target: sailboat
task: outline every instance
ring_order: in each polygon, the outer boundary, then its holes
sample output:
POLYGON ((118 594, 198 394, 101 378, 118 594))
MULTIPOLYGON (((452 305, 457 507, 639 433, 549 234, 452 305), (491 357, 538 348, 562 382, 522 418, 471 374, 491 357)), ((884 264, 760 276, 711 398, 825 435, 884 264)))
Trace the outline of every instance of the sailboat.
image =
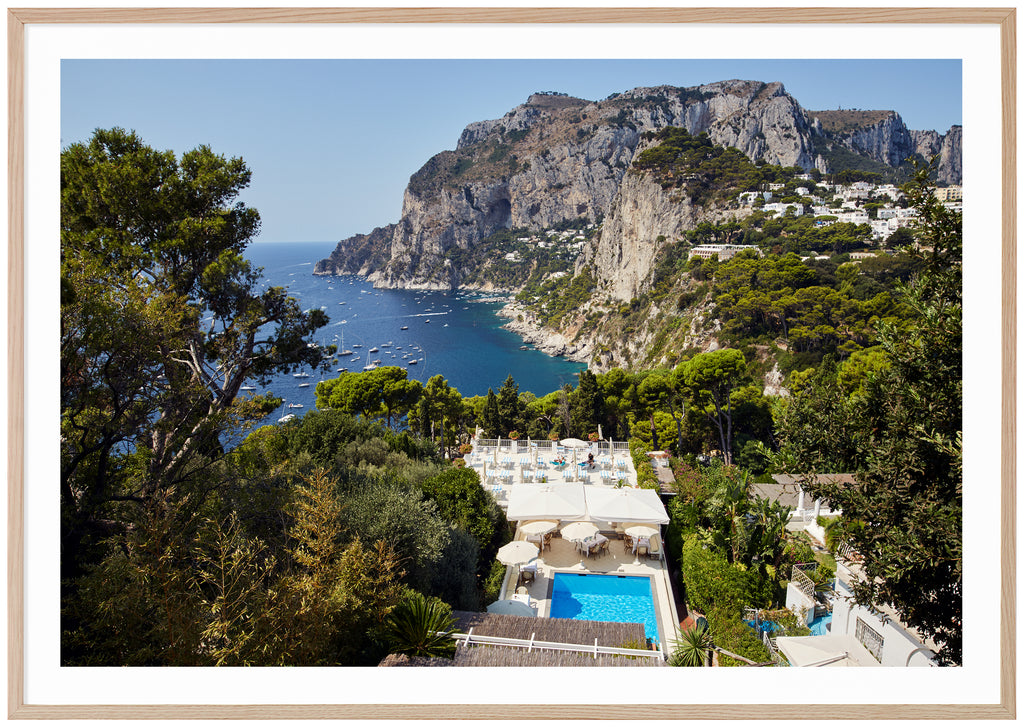
POLYGON ((342 328, 341 335, 341 349, 342 349, 338 355, 344 356, 348 356, 353 354, 352 350, 345 349, 344 344, 344 332, 342 328))

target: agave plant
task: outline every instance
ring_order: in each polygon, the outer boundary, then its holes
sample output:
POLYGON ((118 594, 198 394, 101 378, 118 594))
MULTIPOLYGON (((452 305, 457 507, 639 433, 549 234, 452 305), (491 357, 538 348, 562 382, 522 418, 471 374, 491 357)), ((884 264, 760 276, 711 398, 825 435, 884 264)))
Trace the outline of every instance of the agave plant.
POLYGON ((428 599, 420 593, 413 593, 397 605, 389 615, 384 624, 384 633, 390 644, 392 652, 415 656, 453 658, 456 643, 449 637, 454 624, 449 606, 436 598, 428 599))
POLYGON ((708 665, 712 647, 712 640, 710 631, 705 621, 701 619, 696 625, 680 633, 679 638, 674 641, 675 647, 669 659, 669 664, 673 666, 699 667, 708 665))

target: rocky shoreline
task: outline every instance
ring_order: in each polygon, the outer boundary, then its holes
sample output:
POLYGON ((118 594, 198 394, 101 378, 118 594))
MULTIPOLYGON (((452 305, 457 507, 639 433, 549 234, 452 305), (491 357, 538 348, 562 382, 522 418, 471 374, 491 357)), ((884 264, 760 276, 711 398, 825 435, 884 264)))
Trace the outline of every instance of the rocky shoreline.
POLYGON ((528 344, 532 344, 539 350, 551 356, 563 357, 571 361, 586 363, 591 360, 593 344, 589 342, 581 344, 570 340, 563 334, 543 327, 532 313, 519 303, 510 302, 497 311, 497 315, 510 320, 501 327, 516 334, 528 344))

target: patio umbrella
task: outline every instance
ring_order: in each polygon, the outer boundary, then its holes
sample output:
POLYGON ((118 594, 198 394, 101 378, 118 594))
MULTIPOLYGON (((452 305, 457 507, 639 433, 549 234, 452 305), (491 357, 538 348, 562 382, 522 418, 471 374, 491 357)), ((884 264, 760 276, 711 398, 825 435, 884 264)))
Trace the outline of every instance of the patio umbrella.
POLYGON ((518 616, 537 617, 536 611, 523 601, 514 599, 504 599, 492 603, 486 607, 487 613, 518 616))
POLYGON ((625 529, 624 532, 629 535, 636 538, 650 537, 659 533, 659 529, 650 525, 634 524, 625 529))
POLYGON ((585 487, 586 505, 590 518, 601 521, 628 522, 639 524, 668 524, 669 518, 657 492, 647 489, 595 487, 585 487))
POLYGON ((538 556, 539 550, 536 544, 524 541, 513 541, 500 548, 497 552, 497 559, 502 563, 506 565, 519 565, 525 563, 538 556))
POLYGON ((519 530, 528 535, 543 535, 556 529, 558 525, 556 521, 538 520, 521 524, 519 530))
POLYGON ((561 529, 562 537, 567 540, 575 542, 585 540, 595 535, 599 532, 599 528, 593 523, 588 521, 578 521, 569 524, 561 529))
POLYGON ((506 517, 510 521, 549 520, 576 520, 586 517, 586 503, 582 485, 567 484, 555 486, 550 484, 520 484, 511 489, 506 517))
POLYGON ((481 479, 482 481, 486 481, 487 475, 487 461, 488 460, 484 459, 483 464, 481 479))
POLYGON ((562 446, 570 448, 583 448, 589 446, 589 443, 576 438, 566 438, 559 442, 562 446))

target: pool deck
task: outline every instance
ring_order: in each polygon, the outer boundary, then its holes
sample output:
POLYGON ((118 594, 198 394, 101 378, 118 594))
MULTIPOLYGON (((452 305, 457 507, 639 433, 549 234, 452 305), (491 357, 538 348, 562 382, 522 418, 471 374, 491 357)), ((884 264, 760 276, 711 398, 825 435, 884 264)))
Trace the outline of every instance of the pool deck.
MULTIPOLYGON (((593 557, 584 556, 578 552, 574 543, 555 536, 537 558, 537 574, 532 582, 518 585, 526 590, 537 611, 538 617, 548 617, 550 613, 553 579, 555 572, 610 574, 630 576, 647 576, 651 578, 652 592, 661 641, 660 648, 666 656, 672 651, 671 643, 679 630, 679 622, 665 561, 652 558, 635 556, 625 548, 624 541, 611 532, 603 533, 612 538, 607 553, 593 557)), ((517 583, 513 581, 519 574, 519 568, 511 567, 507 570, 505 586, 502 597, 510 597, 517 592, 517 583)))

